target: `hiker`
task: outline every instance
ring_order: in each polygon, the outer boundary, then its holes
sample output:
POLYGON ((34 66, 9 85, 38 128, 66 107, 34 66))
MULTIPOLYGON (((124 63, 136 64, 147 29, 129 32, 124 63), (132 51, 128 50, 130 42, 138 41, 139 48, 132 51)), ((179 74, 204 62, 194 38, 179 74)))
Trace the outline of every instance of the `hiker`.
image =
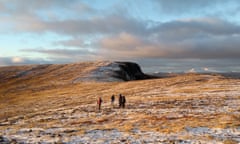
POLYGON ((100 112, 101 108, 102 101, 101 97, 99 97, 97 102, 98 106, 98 109, 100 112))
POLYGON ((126 99, 125 96, 122 96, 122 108, 125 108, 126 99))
POLYGON ((114 105, 115 97, 113 94, 111 97, 111 105, 113 106, 114 105))
POLYGON ((123 95, 119 94, 119 108, 123 107, 122 106, 122 96, 123 95))

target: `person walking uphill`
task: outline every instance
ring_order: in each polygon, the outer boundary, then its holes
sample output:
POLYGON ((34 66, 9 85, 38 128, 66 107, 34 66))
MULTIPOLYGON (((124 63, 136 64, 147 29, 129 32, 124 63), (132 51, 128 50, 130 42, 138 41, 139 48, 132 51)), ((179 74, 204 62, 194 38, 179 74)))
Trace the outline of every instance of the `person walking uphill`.
POLYGON ((111 97, 111 105, 114 106, 115 96, 113 94, 111 97))
POLYGON ((125 96, 124 97, 121 93, 119 96, 119 108, 125 108, 126 99, 125 96))
POLYGON ((125 96, 122 96, 122 108, 125 108, 126 99, 125 96))
POLYGON ((101 109, 102 100, 100 96, 97 101, 98 107, 99 112, 101 109))
POLYGON ((122 96, 123 95, 119 94, 119 108, 123 107, 122 106, 122 96))

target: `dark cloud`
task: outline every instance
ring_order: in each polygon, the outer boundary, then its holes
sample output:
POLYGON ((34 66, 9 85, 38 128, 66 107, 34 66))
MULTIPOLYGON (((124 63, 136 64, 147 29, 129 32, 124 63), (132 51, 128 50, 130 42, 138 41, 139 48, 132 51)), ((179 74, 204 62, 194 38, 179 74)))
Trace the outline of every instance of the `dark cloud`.
POLYGON ((95 43, 86 44, 83 40, 76 38, 74 39, 56 42, 56 44, 60 44, 66 47, 75 47, 79 49, 66 49, 44 50, 32 50, 32 51, 57 57, 78 57, 82 56, 89 57, 95 56, 109 58, 120 58, 143 57, 152 58, 150 57, 159 58, 236 58, 240 57, 240 51, 238 47, 239 44, 240 26, 221 19, 210 17, 206 18, 184 19, 177 20, 164 23, 157 23, 153 26, 149 28, 147 22, 141 22, 123 17, 119 19, 116 17, 107 17, 97 20, 70 22, 65 23, 66 21, 61 24, 52 24, 57 26, 49 29, 67 34, 80 33, 105 34, 105 36, 95 39, 95 43), (87 50, 90 46, 94 49, 94 53, 87 50), (110 21, 108 27, 106 19, 110 20, 115 19, 117 20, 110 21), (84 26, 79 29, 78 25, 84 26), (86 23, 83 25, 79 23, 86 23))
POLYGON ((240 26, 233 24, 229 22, 218 19, 210 18, 202 18, 200 19, 193 19, 174 21, 165 23, 161 23, 152 28, 150 33, 141 36, 127 33, 122 33, 117 36, 112 37, 104 38, 100 41, 100 45, 105 53, 106 57, 111 52, 111 56, 117 57, 119 55, 123 57, 129 56, 129 58, 133 57, 162 58, 224 58, 240 58, 240 51, 239 47, 240 43, 238 39, 240 38, 240 26))
POLYGON ((164 40, 172 42, 175 41, 187 40, 196 38, 198 39, 205 38, 209 38, 212 36, 230 36, 236 34, 240 34, 240 26, 220 19, 209 17, 209 18, 189 19, 178 20, 164 23, 160 24, 154 28, 153 29, 153 33, 160 38, 158 39, 164 41, 164 40))
POLYGON ((202 18, 200 19, 190 19, 182 21, 174 21, 161 24, 153 31, 157 32, 153 34, 156 38, 160 45, 163 44, 171 50, 171 52, 167 54, 167 57, 174 58, 240 58, 240 50, 237 46, 240 44, 239 40, 240 34, 240 26, 226 21, 214 18, 202 18))
MULTIPOLYGON (((184 2, 177 0, 153 0, 160 8, 160 10, 159 11, 164 13, 171 14, 183 15, 184 14, 193 13, 198 14, 196 13, 212 14, 215 12, 216 12, 214 8, 221 7, 223 7, 229 4, 240 4, 239 1, 235 0, 228 1, 216 0, 184 0, 184 2)), ((220 8, 216 10, 221 10, 220 8)))
POLYGON ((80 38, 76 38, 68 40, 56 42, 56 44, 60 44, 67 47, 72 46, 70 47, 84 48, 80 50, 52 50, 34 51, 50 55, 71 57, 77 55, 86 55, 84 56, 94 55, 100 57, 104 57, 108 59, 121 58, 195 58, 236 58, 240 57, 240 50, 238 47, 240 44, 239 40, 240 36, 240 26, 220 19, 209 17, 210 18, 189 19, 185 19, 162 23, 155 24, 155 26, 150 28, 143 28, 142 32, 143 34, 136 33, 132 31, 126 32, 121 32, 119 29, 119 33, 115 32, 116 34, 107 35, 87 44, 80 38), (89 47, 94 49, 94 53, 90 53, 86 51, 89 47))
POLYGON ((77 36, 75 35, 104 34, 111 34, 118 33, 124 31, 135 33, 144 34, 145 31, 146 33, 146 28, 144 24, 144 22, 141 22, 135 19, 132 19, 121 16, 113 15, 110 16, 94 18, 87 20, 71 20, 57 21, 51 22, 33 21, 29 23, 28 21, 23 22, 26 23, 24 27, 23 26, 17 27, 15 28, 19 31, 40 32, 51 32, 66 35, 70 35, 77 36))

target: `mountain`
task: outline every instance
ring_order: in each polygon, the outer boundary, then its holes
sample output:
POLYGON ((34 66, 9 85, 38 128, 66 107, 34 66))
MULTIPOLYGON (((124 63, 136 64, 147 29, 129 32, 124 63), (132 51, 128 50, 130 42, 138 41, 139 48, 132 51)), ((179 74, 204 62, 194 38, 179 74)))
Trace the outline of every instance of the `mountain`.
POLYGON ((239 143, 240 125, 240 111, 239 107, 240 99, 240 79, 231 76, 225 77, 218 74, 198 74, 194 73, 184 74, 178 74, 155 79, 154 77, 144 74, 136 63, 128 62, 116 62, 103 61, 99 62, 86 62, 70 64, 34 65, 23 66, 1 67, 0 70, 0 143, 65 143, 69 144, 80 143, 239 143), (121 110, 118 106, 118 98, 119 94, 126 96, 126 108, 121 110), (97 108, 96 101, 101 96, 103 101, 101 112, 97 108), (111 96, 115 94, 115 103, 111 106, 111 96))
POLYGON ((19 91, 28 89, 35 90, 48 88, 52 86, 64 85, 70 83, 89 82, 93 81, 98 82, 115 82, 135 80, 140 80, 147 79, 152 77, 143 73, 139 65, 135 63, 129 62, 116 62, 103 61, 99 62, 87 62, 68 64, 52 64, 40 65, 18 66, 4 67, 0 67, 0 83, 4 83, 4 89, 0 89, 1 92, 5 94, 6 93, 17 90, 19 91))

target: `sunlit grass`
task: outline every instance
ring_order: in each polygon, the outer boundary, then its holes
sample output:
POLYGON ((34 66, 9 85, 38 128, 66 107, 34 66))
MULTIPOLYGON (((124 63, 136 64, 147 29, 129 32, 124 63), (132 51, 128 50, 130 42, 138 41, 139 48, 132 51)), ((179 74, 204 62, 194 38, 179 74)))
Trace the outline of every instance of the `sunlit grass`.
MULTIPOLYGON (((207 79, 205 75, 189 74, 173 77, 161 79, 133 81, 129 82, 87 82, 71 83, 76 77, 80 77, 95 68, 93 65, 89 67, 86 65, 67 73, 59 74, 53 71, 54 67, 50 67, 48 72, 44 72, 42 75, 30 78, 10 79, 0 88, 0 123, 9 122, 9 124, 1 127, 0 130, 6 129, 10 127, 18 130, 25 127, 32 128, 40 127, 45 129, 59 127, 77 129, 71 134, 80 135, 84 134, 90 130, 111 130, 116 129, 122 132, 129 133, 136 129, 143 131, 157 132, 167 134, 185 132, 187 127, 198 128, 196 127, 218 128, 223 129, 240 127, 239 107, 231 107, 231 102, 239 101, 240 97, 240 86, 236 85, 233 87, 228 85, 231 81, 233 84, 236 80, 227 79, 217 76, 209 76, 207 79), (118 96, 120 93, 127 97, 126 109, 118 109, 118 96), (96 101, 99 96, 103 98, 102 110, 98 112, 96 101), (115 107, 110 106, 110 98, 113 93, 115 96, 115 107), (229 108, 224 111, 225 107, 229 108)), ((214 139, 211 135, 205 134, 204 138, 209 140, 214 139)), ((65 72, 71 65, 59 69, 65 72)), ((234 143, 234 140, 225 140, 224 143, 234 143)), ((191 138, 191 135, 184 138, 191 138)), ((14 75, 14 72, 8 75, 14 75)))

